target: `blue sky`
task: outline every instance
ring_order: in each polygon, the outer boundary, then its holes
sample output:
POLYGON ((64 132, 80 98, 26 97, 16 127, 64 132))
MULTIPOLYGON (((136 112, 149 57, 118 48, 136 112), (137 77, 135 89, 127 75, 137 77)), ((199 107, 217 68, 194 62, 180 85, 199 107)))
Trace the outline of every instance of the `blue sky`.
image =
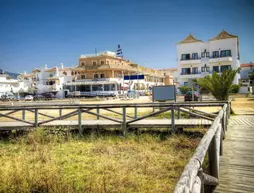
POLYGON ((254 61, 254 0, 222 0, 204 1, 176 0, 174 1, 166 0, 56 0, 0 0, 0 67, 7 71, 20 72, 26 71, 28 72, 37 67, 42 67, 47 63, 49 67, 64 63, 65 66, 70 66, 77 65, 80 54, 85 54, 94 53, 95 47, 99 51, 110 50, 115 51, 119 43, 123 50, 124 57, 139 64, 154 68, 165 68, 176 67, 176 43, 184 38, 191 33, 197 38, 206 41, 216 35, 223 29, 235 35, 239 35, 240 45, 241 63, 254 61))

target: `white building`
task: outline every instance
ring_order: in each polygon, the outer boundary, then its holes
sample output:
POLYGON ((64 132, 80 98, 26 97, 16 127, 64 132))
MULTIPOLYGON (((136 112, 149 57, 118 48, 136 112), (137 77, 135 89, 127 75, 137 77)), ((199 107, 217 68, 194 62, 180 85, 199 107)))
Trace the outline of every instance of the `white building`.
POLYGON ((64 90, 63 86, 64 84, 72 82, 72 81, 75 77, 75 73, 72 68, 67 67, 67 68, 63 66, 63 64, 62 63, 60 67, 54 66, 56 67, 48 68, 46 64, 45 67, 40 69, 37 68, 33 70, 31 74, 27 74, 25 73, 19 76, 20 81, 24 82, 25 85, 28 86, 28 91, 35 93, 41 94, 42 93, 46 93, 50 92, 56 94, 57 99, 58 98, 63 98, 68 94, 68 90, 64 90))
POLYGON ((10 78, 10 76, 6 74, 0 74, 0 98, 3 94, 4 95, 7 93, 13 93, 17 94, 18 93, 22 90, 22 91, 27 90, 29 89, 27 88, 29 87, 25 86, 24 82, 20 81, 19 80, 10 78))
MULTIPOLYGON (((240 67, 239 56, 239 45, 238 36, 232 35, 224 30, 213 38, 206 42, 197 39, 192 35, 190 35, 181 41, 177 44, 178 64, 178 70, 179 82, 180 86, 184 85, 188 85, 190 81, 197 78, 201 78, 215 71, 220 73, 224 70, 229 68, 236 69, 240 67)), ((241 74, 237 74, 234 80, 234 84, 237 84, 241 74)))
POLYGON ((241 85, 239 93, 246 93, 246 94, 253 91, 254 81, 254 63, 251 62, 246 64, 241 64, 241 68, 240 75, 241 79, 240 80, 240 85, 241 85))

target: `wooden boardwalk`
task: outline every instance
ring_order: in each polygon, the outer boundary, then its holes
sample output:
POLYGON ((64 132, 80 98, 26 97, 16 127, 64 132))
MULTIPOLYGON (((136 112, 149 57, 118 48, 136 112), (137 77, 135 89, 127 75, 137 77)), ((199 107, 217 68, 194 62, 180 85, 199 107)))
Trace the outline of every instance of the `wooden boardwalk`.
POLYGON ((219 185, 216 189, 216 193, 254 193, 254 115, 250 116, 245 116, 241 115, 239 116, 231 116, 229 122, 228 130, 226 134, 226 138, 223 145, 224 149, 223 156, 220 157, 219 182, 219 185))
MULTIPOLYGON (((150 120, 152 119, 147 119, 145 120, 140 120, 129 124, 128 127, 131 128, 170 128, 171 126, 171 119, 158 119, 150 120)), ((87 128, 98 128, 96 127, 105 128, 120 128, 122 127, 121 123, 113 122, 115 121, 105 120, 82 120, 81 123, 82 123, 82 127, 87 128)), ((212 123, 213 122, 208 120, 202 119, 175 119, 175 127, 180 127, 184 128, 189 127, 209 127, 212 123)), ((48 123, 42 124, 41 127, 56 127, 63 126, 70 127, 68 126, 77 127, 79 125, 77 120, 69 121, 71 120, 55 120, 57 121, 52 121, 48 123)), ((19 128, 23 128, 28 127, 26 128, 32 127, 34 127, 30 124, 25 123, 16 121, 17 122, 0 122, 0 130, 10 130, 19 128)))

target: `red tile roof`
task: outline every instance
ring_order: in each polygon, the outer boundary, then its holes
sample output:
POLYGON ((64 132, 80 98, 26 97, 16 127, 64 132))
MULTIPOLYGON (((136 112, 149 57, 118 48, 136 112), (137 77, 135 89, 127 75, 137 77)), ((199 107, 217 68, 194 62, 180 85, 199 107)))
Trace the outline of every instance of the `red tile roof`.
POLYGON ((242 67, 254 67, 254 63, 248 63, 244 64, 239 65, 242 67))

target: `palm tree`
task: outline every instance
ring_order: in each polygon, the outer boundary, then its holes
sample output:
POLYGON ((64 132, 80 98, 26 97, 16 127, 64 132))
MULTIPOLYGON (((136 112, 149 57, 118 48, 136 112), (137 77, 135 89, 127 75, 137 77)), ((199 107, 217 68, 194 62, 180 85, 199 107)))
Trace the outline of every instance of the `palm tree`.
POLYGON ((235 75, 240 72, 240 68, 233 70, 232 69, 224 70, 221 75, 214 71, 212 75, 208 75, 203 78, 200 78, 195 81, 200 87, 209 90, 216 99, 221 101, 224 100, 228 100, 229 96, 230 87, 232 86, 235 75))

